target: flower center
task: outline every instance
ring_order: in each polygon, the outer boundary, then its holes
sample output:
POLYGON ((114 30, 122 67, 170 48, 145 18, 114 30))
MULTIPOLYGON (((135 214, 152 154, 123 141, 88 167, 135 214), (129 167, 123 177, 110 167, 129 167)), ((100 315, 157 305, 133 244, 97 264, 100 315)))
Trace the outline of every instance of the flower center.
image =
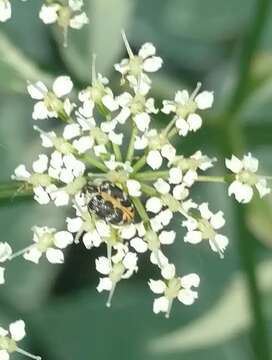
POLYGON ((190 99, 184 104, 177 104, 177 108, 176 112, 178 116, 184 119, 191 113, 193 113, 196 111, 197 107, 196 103, 192 100, 190 99))
POLYGON ((78 177, 72 182, 68 184, 65 188, 66 192, 70 195, 74 195, 76 194, 86 185, 87 181, 85 178, 86 177, 78 177))
POLYGON ((68 155, 75 152, 75 150, 71 144, 62 138, 53 138, 52 141, 56 149, 57 150, 63 154, 67 154, 68 155))
POLYGON ((40 236, 37 245, 37 249, 42 252, 46 252, 48 248, 50 248, 54 243, 54 235, 52 233, 48 233, 48 232, 40 236))
POLYGON ((113 265, 113 267, 110 274, 109 273, 109 278, 111 279, 113 283, 115 283, 121 280, 123 274, 125 270, 125 267, 122 262, 120 262, 118 263, 113 265))
POLYGON ((172 299, 177 297, 179 292, 181 288, 180 279, 178 278, 174 278, 169 280, 168 285, 165 291, 165 295, 168 299, 172 299))
POLYGON ((44 174, 35 173, 31 175, 28 182, 34 186, 49 186, 51 183, 51 179, 49 175, 45 174, 44 174))
POLYGON ((177 212, 181 210, 181 206, 179 201, 174 198, 171 194, 163 194, 161 198, 164 204, 168 207, 171 212, 177 212))
POLYGON ((211 225, 208 220, 204 219, 202 219, 198 221, 198 227, 202 234, 203 239, 214 239, 216 234, 216 233, 211 225))
POLYGON ((71 15, 72 17, 72 12, 70 8, 65 6, 63 6, 59 9, 58 14, 58 19, 57 21, 59 26, 63 28, 67 28, 69 26, 71 15))
POLYGON ((0 336, 0 348, 1 350, 5 350, 10 353, 15 352, 17 348, 16 343, 15 341, 7 336, 0 336))
POLYGON ((97 80, 93 83, 92 87, 89 87, 90 94, 90 98, 96 103, 100 103, 102 98, 106 93, 104 85, 98 80, 97 80))
POLYGON ((90 130, 90 136, 95 139, 98 144, 103 145, 104 145, 108 143, 108 138, 107 134, 105 134, 99 127, 95 127, 90 130))
POLYGON ((133 99, 130 104, 131 113, 135 115, 139 113, 144 112, 145 108, 145 97, 143 95, 137 94, 133 99))
POLYGON ((143 62, 142 58, 138 56, 133 56, 129 61, 129 67, 131 75, 137 76, 141 74, 142 70, 142 66, 143 62))
POLYGON ((56 112, 58 113, 62 112, 63 108, 63 104, 61 100, 57 98, 57 97, 54 93, 49 91, 45 96, 44 99, 44 103, 48 111, 52 112, 56 112))
POLYGON ((243 183, 254 186, 257 182, 257 177, 254 173, 247 171, 242 171, 241 173, 237 174, 237 180, 243 183))

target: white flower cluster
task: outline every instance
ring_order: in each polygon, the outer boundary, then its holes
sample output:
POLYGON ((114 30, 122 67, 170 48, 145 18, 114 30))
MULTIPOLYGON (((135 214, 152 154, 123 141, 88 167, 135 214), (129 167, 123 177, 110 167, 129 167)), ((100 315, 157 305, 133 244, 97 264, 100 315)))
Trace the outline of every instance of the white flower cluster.
POLYGON ((11 354, 15 352, 19 353, 33 359, 40 360, 41 360, 41 356, 36 356, 23 350, 24 349, 19 348, 17 343, 22 340, 25 336, 26 335, 25 328, 25 324, 23 320, 19 320, 15 322, 14 322, 9 325, 9 331, 1 327, 0 328, 0 360, 9 360, 11 354))
POLYGON ((83 0, 49 0, 45 0, 45 4, 43 4, 39 13, 40 18, 44 24, 51 24, 55 23, 63 30, 65 38, 64 45, 67 46, 67 32, 69 27, 75 29, 81 29, 84 25, 89 23, 89 20, 86 14, 82 9, 84 5, 83 0))
MULTIPOLYGON (((44 0, 44 3, 41 8, 39 14, 40 19, 42 20, 44 24, 51 24, 55 23, 63 30, 65 38, 65 45, 67 45, 66 40, 67 35, 67 31, 69 27, 75 29, 81 29, 84 25, 89 23, 89 20, 85 12, 82 10, 84 6, 83 0, 44 0)), ((11 4, 10 0, 0 0, 0 22, 5 22, 10 19, 12 15, 12 11, 11 4)))
POLYGON ((230 185, 228 191, 230 197, 233 193, 238 202, 243 203, 247 203, 251 201, 254 191, 255 187, 261 198, 270 193, 271 189, 267 185, 267 181, 264 176, 260 176, 256 174, 259 166, 259 162, 257 158, 252 157, 251 153, 246 154, 242 160, 233 155, 231 159, 226 159, 226 167, 232 171, 235 175, 235 179, 230 185))
MULTIPOLYGON (((71 215, 66 218, 67 229, 61 232, 48 227, 33 226, 34 243, 25 249, 13 254, 8 244, 0 242, 0 263, 20 255, 37 264, 44 253, 50 263, 62 263, 64 259, 63 249, 72 244, 82 242, 88 250, 94 247, 104 247, 107 253, 96 260, 96 269, 101 275, 97 288, 99 292, 105 291, 109 292, 107 305, 110 306, 115 287, 121 280, 130 278, 138 269, 138 256, 149 251, 151 263, 158 267, 163 280, 149 280, 149 286, 153 293, 162 295, 154 301, 153 309, 155 313, 162 312, 169 316, 174 298, 186 305, 192 305, 197 298, 197 290, 200 280, 196 273, 179 276, 175 267, 165 255, 164 247, 174 244, 177 235, 172 226, 173 217, 178 217, 185 231, 184 243, 194 244, 205 243, 222 258, 229 241, 221 232, 225 222, 223 211, 211 212, 207 203, 197 204, 192 198, 192 187, 199 181, 212 178, 202 174, 214 165, 216 158, 210 158, 198 150, 190 156, 178 154, 171 140, 176 136, 185 137, 198 130, 202 125, 203 121, 198 112, 212 107, 214 93, 207 91, 200 92, 200 83, 191 94, 186 90, 177 91, 173 101, 164 100, 160 107, 149 94, 152 85, 150 75, 162 66, 162 59, 156 55, 155 47, 150 43, 143 44, 136 56, 132 51, 123 32, 123 38, 129 56, 114 67, 121 75, 121 83, 126 85, 126 92, 115 94, 109 86, 109 81, 95 71, 95 63, 92 69, 92 83, 86 88, 78 92, 78 101, 72 94, 73 83, 68 76, 59 76, 53 83, 52 90, 40 81, 28 85, 28 93, 36 101, 32 115, 34 120, 58 119, 64 123, 64 128, 46 132, 35 125, 34 129, 39 132, 44 150, 33 163, 31 172, 22 164, 17 167, 12 178, 33 192, 35 200, 42 205, 52 202, 57 206, 70 206, 71 215), (170 117, 165 128, 155 129, 151 127, 153 115, 160 113, 170 117)), ((225 163, 235 174, 221 178, 226 182, 230 182, 229 194, 235 194, 237 200, 245 202, 252 197, 252 187, 256 187, 262 197, 269 192, 264 179, 256 175, 258 163, 250 154, 241 161, 234 157, 225 163)), ((0 282, 4 284, 4 267, 0 267, 0 282)))

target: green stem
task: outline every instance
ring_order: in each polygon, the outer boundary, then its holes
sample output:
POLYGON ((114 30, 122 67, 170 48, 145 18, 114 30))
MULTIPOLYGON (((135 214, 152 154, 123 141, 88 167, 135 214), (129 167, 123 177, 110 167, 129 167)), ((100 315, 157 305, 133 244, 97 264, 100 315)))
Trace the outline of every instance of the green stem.
POLYGON ((135 207, 139 215, 145 224, 149 223, 149 219, 148 214, 147 214, 145 209, 139 197, 133 197, 132 200, 135 207))
POLYGON ((104 172, 108 172, 108 168, 101 162, 93 157, 92 157, 89 155, 85 155, 78 158, 88 163, 91 166, 99 169, 104 172))
MULTIPOLYGON (((156 180, 159 178, 167 179, 169 175, 169 171, 165 170, 167 171, 148 171, 136 174, 135 174, 134 178, 140 181, 151 181, 156 180)), ((222 183, 226 182, 226 177, 228 176, 198 176, 197 181, 202 182, 215 182, 222 183)))
POLYGON ((215 182, 222 183, 226 182, 226 180, 224 176, 198 176, 197 180, 195 181, 204 182, 215 182))
POLYGON ((175 124, 176 123, 176 119, 174 117, 168 124, 162 132, 162 135, 167 136, 169 132, 170 134, 173 129, 172 128, 175 124))
POLYGON ((114 152, 116 161, 121 162, 122 162, 122 156, 120 148, 117 144, 112 143, 112 147, 114 152))
POLYGON ((134 146, 136 138, 137 132, 138 132, 137 128, 133 122, 133 130, 132 128, 131 136, 128 148, 126 159, 127 161, 131 162, 133 158, 134 152, 134 146))
POLYGON ((133 172, 134 174, 138 172, 140 169, 146 165, 146 161, 147 155, 143 155, 135 164, 133 167, 133 172))
POLYGON ((168 139, 170 139, 175 136, 178 132, 176 128, 174 128, 169 132, 168 137, 168 139))
POLYGON ((164 178, 162 179, 168 178, 169 174, 169 171, 165 170, 167 171, 148 171, 135 174, 134 178, 140 181, 151 181, 156 180, 159 178, 164 178))
POLYGON ((141 184, 141 189, 146 195, 151 196, 158 196, 158 192, 152 187, 146 184, 142 183, 141 184))
POLYGON ((31 188, 29 187, 24 186, 24 183, 18 182, 11 182, 9 183, 0 183, 0 202, 4 202, 6 200, 13 200, 32 197, 33 192, 31 188))

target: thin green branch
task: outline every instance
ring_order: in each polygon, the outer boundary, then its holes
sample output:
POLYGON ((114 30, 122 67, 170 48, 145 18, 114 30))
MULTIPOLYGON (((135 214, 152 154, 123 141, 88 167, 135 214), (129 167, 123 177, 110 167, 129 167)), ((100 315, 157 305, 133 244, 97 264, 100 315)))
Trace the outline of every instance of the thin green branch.
POLYGON ((127 161, 131 162, 133 158, 134 152, 134 146, 136 138, 137 132, 137 128, 133 122, 133 128, 131 134, 131 136, 128 148, 126 159, 127 161))
POLYGON ((143 183, 141 183, 141 189, 146 195, 151 196, 158 196, 158 193, 153 187, 143 183))
POLYGON ((222 183, 226 182, 226 177, 222 176, 198 176, 197 180, 195 181, 204 182, 211 182, 222 183))
POLYGON ((133 167, 133 171, 134 175, 136 173, 142 168, 146 165, 146 161, 147 155, 143 155, 135 164, 133 167))
POLYGON ((149 223, 149 219, 148 214, 147 214, 145 209, 139 197, 133 197, 132 200, 135 207, 138 213, 142 220, 145 224, 149 223))
POLYGON ((108 172, 108 168, 101 162, 93 157, 92 157, 89 155, 85 155, 80 157, 80 159, 84 161, 90 165, 91 166, 99 169, 104 172, 108 172))
POLYGON ((0 183, 0 203, 5 201, 8 200, 13 200, 25 198, 31 198, 33 193, 31 188, 24 185, 24 183, 18 182, 9 182, 7 183, 0 183))
POLYGON ((116 161, 121 162, 122 162, 122 156, 120 148, 116 143, 115 145, 112 141, 112 146, 114 153, 116 161))
POLYGON ((164 170, 162 171, 147 171, 135 174, 134 177, 136 179, 140 181, 153 181, 158 179, 159 178, 164 178, 162 179, 168 178, 169 174, 169 172, 168 170, 164 170))

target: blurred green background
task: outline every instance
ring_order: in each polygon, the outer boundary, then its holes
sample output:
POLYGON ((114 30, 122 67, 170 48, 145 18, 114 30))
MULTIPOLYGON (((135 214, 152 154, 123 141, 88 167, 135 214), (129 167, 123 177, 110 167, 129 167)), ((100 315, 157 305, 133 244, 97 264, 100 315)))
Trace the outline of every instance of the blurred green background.
MULTIPOLYGON (((15 167, 22 162, 30 165, 40 151, 39 138, 32 128, 32 100, 26 95, 26 81, 42 80, 49 83, 54 76, 67 73, 72 76, 77 88, 81 88, 90 82, 91 53, 97 52, 97 69, 118 84, 112 65, 126 55, 119 31, 124 27, 134 51, 145 41, 153 41, 164 60, 164 68, 154 76, 153 95, 158 102, 164 98, 173 98, 175 91, 182 87, 194 88, 197 81, 203 82, 203 88, 215 91, 215 108, 205 116, 205 124, 198 133, 179 140, 176 145, 180 153, 188 154, 199 149, 219 159, 214 175, 224 175, 223 158, 232 153, 240 154, 250 151, 261 160, 261 174, 272 174, 272 8, 269 0, 170 0, 85 0, 91 24, 80 31, 69 31, 69 48, 62 48, 62 35, 41 23, 37 16, 42 1, 30 0, 26 3, 13 0, 13 19, 0 26, 0 156, 1 161, 0 188, 4 189, 15 167)), ((197 360, 269 360, 271 351, 272 317, 272 207, 271 196, 265 201, 254 200, 250 206, 239 206, 226 196, 226 185, 200 184, 194 191, 195 202, 209 201, 212 211, 223 209, 227 222, 224 231, 231 241, 224 260, 220 260, 204 243, 194 247, 184 243, 180 219, 176 219, 175 226, 178 236, 175 245, 166 251, 181 273, 197 272, 201 277, 199 300, 191 308, 175 302, 170 320, 152 313, 153 294, 148 290, 147 279, 158 277, 158 273, 149 265, 148 257, 141 258, 139 274, 118 286, 111 309, 105 308, 105 295, 96 293, 98 278, 93 261, 103 251, 97 250, 89 252, 81 245, 71 247, 66 253, 66 263, 61 266, 47 264, 44 258, 38 267, 19 258, 8 265, 7 272, 7 284, 0 288, 0 321, 4 325, 19 318, 24 318, 28 326, 28 336, 22 346, 48 360, 124 359, 129 360, 197 360)), ((71 212, 49 206, 40 206, 31 200, 8 197, 6 191, 0 193, 0 214, 1 241, 8 241, 14 249, 20 249, 32 242, 30 229, 33 224, 54 226, 61 229, 65 226, 64 218, 71 212)), ((56 124, 48 121, 41 125, 50 128, 56 124)), ((165 119, 160 118, 157 125, 163 127, 165 119)), ((13 354, 14 359, 21 357, 13 354)))

